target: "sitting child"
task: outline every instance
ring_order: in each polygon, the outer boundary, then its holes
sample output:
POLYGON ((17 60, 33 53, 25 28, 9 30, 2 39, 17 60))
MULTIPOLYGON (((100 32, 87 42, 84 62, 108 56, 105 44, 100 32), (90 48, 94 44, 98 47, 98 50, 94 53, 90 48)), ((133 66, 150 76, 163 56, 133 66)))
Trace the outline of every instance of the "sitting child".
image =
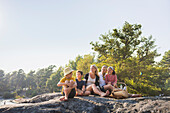
POLYGON ((76 95, 82 96, 86 96, 90 95, 90 91, 86 91, 85 88, 85 81, 82 80, 83 72, 81 71, 77 71, 76 74, 77 80, 76 78, 77 86, 76 91, 76 95))
POLYGON ((108 67, 107 71, 108 70, 106 75, 105 78, 105 82, 106 84, 110 84, 115 87, 117 88, 117 76, 113 67, 109 66, 111 67, 108 67))
POLYGON ((72 74, 73 70, 70 68, 68 67, 64 69, 64 76, 59 82, 57 85, 58 86, 63 86, 62 93, 62 94, 65 96, 59 99, 62 101, 67 101, 69 97, 70 98, 73 98, 74 97, 76 93, 75 89, 77 85, 74 78, 73 79, 72 74))

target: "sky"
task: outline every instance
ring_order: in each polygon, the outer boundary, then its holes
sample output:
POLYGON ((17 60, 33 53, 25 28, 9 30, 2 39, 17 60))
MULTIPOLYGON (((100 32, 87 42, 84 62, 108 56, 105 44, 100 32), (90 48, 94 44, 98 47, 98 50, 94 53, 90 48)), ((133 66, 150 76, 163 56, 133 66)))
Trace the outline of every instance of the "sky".
POLYGON ((6 73, 22 69, 27 73, 31 70, 35 70, 48 67, 49 65, 64 66, 68 64, 69 60, 73 60, 79 55, 91 54, 94 52, 91 48, 90 42, 93 41, 93 42, 98 41, 101 34, 108 33, 109 29, 111 32, 113 28, 121 29, 126 20, 128 22, 131 24, 142 24, 142 36, 149 37, 151 34, 155 40, 158 49, 158 53, 162 53, 160 57, 156 58, 156 61, 160 61, 165 51, 170 50, 170 46, 169 42, 170 38, 170 0, 110 0, 0 0, 0 69, 4 70, 6 73))

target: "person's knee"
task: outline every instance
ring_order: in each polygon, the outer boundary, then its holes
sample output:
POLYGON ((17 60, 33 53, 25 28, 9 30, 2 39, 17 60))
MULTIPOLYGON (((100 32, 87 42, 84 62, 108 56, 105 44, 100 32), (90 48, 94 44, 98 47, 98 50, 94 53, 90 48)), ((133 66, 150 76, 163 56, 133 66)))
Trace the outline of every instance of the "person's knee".
POLYGON ((75 82, 72 80, 70 82, 73 86, 75 82))
POLYGON ((65 87, 64 86, 64 91, 70 91, 72 89, 65 87))
POLYGON ((108 88, 113 89, 113 86, 111 85, 108 86, 110 87, 108 88))
POLYGON ((92 84, 92 87, 96 87, 96 85, 94 84, 92 84))
POLYGON ((86 91, 86 94, 89 95, 92 93, 90 91, 86 91))
POLYGON ((66 79, 65 83, 69 83, 68 79, 67 81, 66 79))
POLYGON ((64 91, 68 91, 68 87, 67 89, 65 86, 64 91))

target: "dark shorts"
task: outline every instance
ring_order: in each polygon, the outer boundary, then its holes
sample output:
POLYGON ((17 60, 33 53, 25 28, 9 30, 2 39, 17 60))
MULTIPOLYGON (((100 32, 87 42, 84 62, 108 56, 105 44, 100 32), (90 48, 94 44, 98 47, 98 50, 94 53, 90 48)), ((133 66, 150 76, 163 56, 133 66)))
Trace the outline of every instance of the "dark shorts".
POLYGON ((106 92, 106 89, 105 91, 104 86, 103 86, 99 89, 103 92, 106 92))
MULTIPOLYGON (((75 88, 73 88, 69 94, 68 98, 73 98, 76 94, 75 88)), ((63 91, 63 96, 65 96, 65 93, 63 91)))
MULTIPOLYGON (((103 85, 100 89, 101 91, 106 93, 107 90, 104 89, 104 87, 103 85)), ((110 89, 109 91, 109 95, 110 95, 112 91, 110 89)))

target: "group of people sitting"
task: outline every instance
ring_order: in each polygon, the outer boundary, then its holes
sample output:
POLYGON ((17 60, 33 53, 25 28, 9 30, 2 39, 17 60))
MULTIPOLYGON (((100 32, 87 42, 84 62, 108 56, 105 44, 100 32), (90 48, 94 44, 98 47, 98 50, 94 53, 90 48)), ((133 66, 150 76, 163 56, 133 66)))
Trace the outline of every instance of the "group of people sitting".
POLYGON ((84 76, 84 80, 82 80, 83 76, 83 72, 81 71, 77 71, 76 74, 76 79, 73 78, 72 75, 73 70, 69 67, 65 68, 64 71, 64 76, 59 82, 57 85, 58 86, 63 86, 62 91, 63 97, 60 98, 61 101, 66 101, 69 99, 67 98, 72 98, 75 96, 87 96, 91 94, 99 95, 103 97, 107 96, 111 96, 115 98, 120 98, 135 97, 139 97, 142 95, 138 94, 129 94, 126 89, 118 88, 117 83, 117 76, 113 67, 108 67, 104 65, 101 69, 101 73, 100 71, 99 73, 96 65, 91 65, 90 68, 90 72, 88 73, 84 76))

